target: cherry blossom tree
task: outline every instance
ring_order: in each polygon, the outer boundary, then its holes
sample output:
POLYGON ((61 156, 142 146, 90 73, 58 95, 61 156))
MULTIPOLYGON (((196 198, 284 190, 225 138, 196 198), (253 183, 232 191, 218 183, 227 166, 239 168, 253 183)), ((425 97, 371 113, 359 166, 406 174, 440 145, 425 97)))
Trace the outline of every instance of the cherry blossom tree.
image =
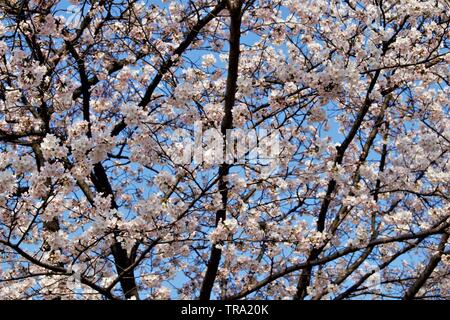
MULTIPOLYGON (((450 299, 450 201, 449 41, 450 29, 450 2, 443 0, 222 0, 161 1, 153 0, 0 0, 0 298, 5 299, 395 299, 450 299), (210 161, 211 142, 204 139, 173 139, 177 130, 195 135, 200 127, 224 138, 232 130, 237 141, 247 141, 250 131, 267 132, 253 148, 276 147, 266 138, 276 132, 277 156, 267 161, 210 161), (203 150, 203 159, 185 162, 177 160, 189 145, 203 150)), ((235 143, 226 140, 215 151, 235 143)))

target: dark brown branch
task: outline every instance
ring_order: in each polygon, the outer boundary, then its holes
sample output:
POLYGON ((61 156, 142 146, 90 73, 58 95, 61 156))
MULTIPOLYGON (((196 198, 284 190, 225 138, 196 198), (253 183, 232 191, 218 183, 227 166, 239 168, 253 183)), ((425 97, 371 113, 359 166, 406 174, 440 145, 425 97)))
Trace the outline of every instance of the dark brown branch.
POLYGON ((442 235, 438 246, 437 251, 430 259, 427 265, 423 271, 420 275, 407 291, 402 299, 406 300, 412 300, 430 277, 433 272, 441 260, 443 254, 448 240, 449 240, 450 233, 447 232, 442 235))
MULTIPOLYGON (((240 51, 240 30, 242 14, 241 11, 242 1, 235 1, 236 6, 228 5, 231 17, 229 41, 230 47, 229 53, 228 70, 224 106, 224 116, 221 125, 221 134, 225 137, 227 130, 232 128, 232 111, 235 101, 237 86, 238 70, 240 51)), ((207 265, 207 269, 201 287, 199 300, 209 300, 215 280, 217 276, 218 268, 220 263, 222 250, 214 243, 211 249, 210 257, 207 265)), ((222 208, 216 212, 216 228, 220 222, 226 220, 226 208, 228 200, 228 191, 225 179, 229 171, 230 165, 224 162, 219 169, 219 178, 218 187, 221 195, 222 203, 222 208)), ((225 151, 226 147, 224 143, 225 151)))
POLYGON ((237 294, 225 298, 225 300, 233 300, 242 298, 262 288, 268 284, 280 278, 293 272, 318 265, 322 265, 354 252, 370 247, 374 247, 379 245, 415 239, 420 239, 429 236, 444 233, 446 229, 450 226, 449 218, 447 217, 437 223, 430 229, 415 233, 408 233, 389 238, 379 238, 372 241, 362 248, 360 247, 348 247, 345 249, 336 252, 328 256, 311 261, 306 261, 303 263, 287 267, 280 271, 272 274, 259 282, 251 288, 244 290, 237 294))
MULTIPOLYGON (((370 95, 374 88, 381 71, 377 71, 370 82, 363 105, 349 132, 344 140, 338 148, 337 146, 337 154, 335 160, 335 164, 341 164, 347 149, 356 135, 370 107, 371 103, 370 95)), ((335 180, 331 179, 327 187, 326 193, 319 212, 317 223, 317 232, 324 232, 327 212, 332 200, 332 195, 334 192, 337 184, 335 180)), ((293 299, 303 299, 307 294, 307 288, 311 280, 312 272, 312 264, 302 271, 297 287, 297 292, 293 299)), ((311 250, 308 260, 312 261, 318 258, 324 247, 320 248, 315 248, 311 250)))

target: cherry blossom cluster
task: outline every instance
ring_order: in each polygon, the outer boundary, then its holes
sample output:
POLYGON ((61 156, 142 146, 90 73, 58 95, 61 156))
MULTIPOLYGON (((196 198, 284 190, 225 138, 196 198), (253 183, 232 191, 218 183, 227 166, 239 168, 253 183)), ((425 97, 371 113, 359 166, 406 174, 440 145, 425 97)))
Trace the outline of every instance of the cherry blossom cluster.
POLYGON ((450 290, 450 123, 449 119, 450 3, 444 0, 176 0, 170 1, 102 0, 0 1, 0 299, 337 299, 448 299, 450 290), (213 154, 247 141, 249 132, 264 132, 239 155, 245 158, 253 152, 276 150, 276 156, 264 161, 217 161, 213 154), (206 152, 199 161, 178 161, 193 143, 206 152), (199 126, 213 136, 215 141, 198 134, 199 126), (174 139, 182 131, 191 141, 174 139), (277 134, 277 143, 265 138, 277 134), (225 139, 232 130, 235 139, 225 139))

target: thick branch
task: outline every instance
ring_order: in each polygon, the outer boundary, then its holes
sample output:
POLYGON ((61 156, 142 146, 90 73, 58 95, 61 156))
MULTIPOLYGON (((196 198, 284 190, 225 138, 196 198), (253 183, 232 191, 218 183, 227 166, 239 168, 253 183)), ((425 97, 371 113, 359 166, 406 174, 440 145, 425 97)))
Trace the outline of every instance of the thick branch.
MULTIPOLYGON (((240 29, 242 16, 241 11, 242 4, 239 0, 236 7, 229 5, 229 9, 231 16, 231 20, 229 40, 230 48, 229 55, 228 70, 224 106, 224 116, 221 125, 221 132, 224 137, 227 130, 232 128, 232 111, 235 101, 237 86, 238 70, 240 50, 240 29)), ((200 292, 200 300, 209 300, 215 280, 216 279, 222 251, 216 244, 213 243, 207 268, 200 292)), ((228 200, 228 193, 225 178, 228 174, 230 165, 223 162, 219 169, 219 181, 218 186, 221 194, 222 202, 222 208, 216 212, 216 226, 222 221, 226 220, 226 208, 228 200)))

